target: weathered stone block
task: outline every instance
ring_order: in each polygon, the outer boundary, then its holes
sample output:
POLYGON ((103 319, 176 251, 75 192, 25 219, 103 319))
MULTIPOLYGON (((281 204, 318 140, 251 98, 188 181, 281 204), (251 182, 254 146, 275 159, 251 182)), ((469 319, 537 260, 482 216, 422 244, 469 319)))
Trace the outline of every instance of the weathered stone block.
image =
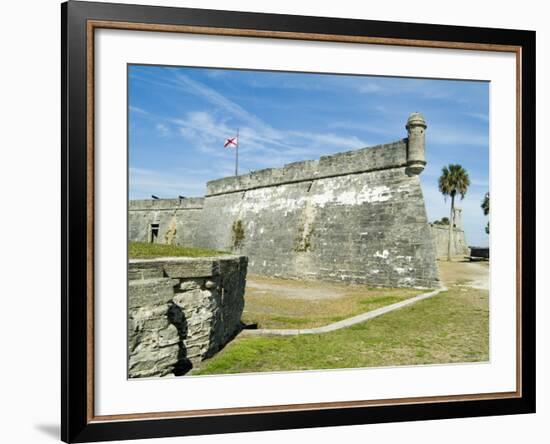
POLYGON ((227 256, 222 259, 216 258, 202 258, 183 260, 179 258, 152 259, 150 264, 144 260, 130 261, 130 271, 161 268, 163 276, 173 276, 156 279, 139 279, 131 281, 129 285, 128 342, 129 364, 129 377, 140 377, 164 376, 196 364, 219 350, 238 332, 241 326, 240 320, 244 305, 244 293, 247 265, 246 257, 227 256), (208 270, 210 274, 199 277, 188 277, 195 270, 208 270), (183 276, 174 280, 174 276, 183 276))
POLYGON ((147 306, 151 307, 168 303, 173 297, 174 286, 177 285, 177 281, 170 279, 162 278, 160 279, 153 279, 129 281, 128 290, 128 297, 129 309, 147 306))
POLYGON ((159 347, 164 347, 170 345, 179 344, 180 340, 177 328, 171 324, 163 329, 158 331, 158 343, 159 347))
POLYGON ((187 291, 201 288, 203 284, 204 280, 202 279, 198 279, 194 278, 196 279, 181 279, 180 282, 180 287, 179 287, 181 291, 187 291))
POLYGON ((185 260, 176 260, 165 263, 164 270, 167 276, 174 278, 208 277, 219 274, 219 264, 215 261, 204 259, 189 259, 185 258, 185 260))
MULTIPOLYGON (((432 224, 431 228, 436 250, 437 257, 442 258, 446 258, 448 253, 449 229, 448 225, 436 225, 432 224)), ((469 250, 464 231, 460 229, 455 228, 453 232, 453 242, 451 246, 451 256, 463 256, 468 255, 469 250)))

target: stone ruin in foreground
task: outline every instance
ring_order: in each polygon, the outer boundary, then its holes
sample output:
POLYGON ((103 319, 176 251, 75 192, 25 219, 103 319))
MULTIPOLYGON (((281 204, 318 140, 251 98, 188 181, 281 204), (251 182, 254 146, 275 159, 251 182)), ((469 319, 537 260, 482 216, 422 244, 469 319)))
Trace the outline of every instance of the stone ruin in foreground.
POLYGON ((130 378, 182 375, 205 359, 212 356, 240 331, 243 308, 247 266, 247 257, 224 255, 219 257, 197 258, 167 258, 130 260, 128 272, 128 373, 130 378))

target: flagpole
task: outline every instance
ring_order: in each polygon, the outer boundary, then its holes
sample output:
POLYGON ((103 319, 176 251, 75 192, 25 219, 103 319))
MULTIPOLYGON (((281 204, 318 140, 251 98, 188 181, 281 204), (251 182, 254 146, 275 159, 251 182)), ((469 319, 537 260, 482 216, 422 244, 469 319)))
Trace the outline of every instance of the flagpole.
POLYGON ((239 127, 237 130, 237 138, 236 151, 235 168, 235 176, 238 176, 238 158, 239 140, 239 127))

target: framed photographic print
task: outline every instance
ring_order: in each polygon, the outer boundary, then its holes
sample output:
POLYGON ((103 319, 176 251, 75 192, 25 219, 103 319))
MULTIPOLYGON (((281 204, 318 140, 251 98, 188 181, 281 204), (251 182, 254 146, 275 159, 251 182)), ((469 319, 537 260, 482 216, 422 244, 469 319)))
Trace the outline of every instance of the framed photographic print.
POLYGON ((62 240, 62 440, 80 442, 526 413, 535 412, 535 32, 525 31, 69 1, 62 5, 62 240))

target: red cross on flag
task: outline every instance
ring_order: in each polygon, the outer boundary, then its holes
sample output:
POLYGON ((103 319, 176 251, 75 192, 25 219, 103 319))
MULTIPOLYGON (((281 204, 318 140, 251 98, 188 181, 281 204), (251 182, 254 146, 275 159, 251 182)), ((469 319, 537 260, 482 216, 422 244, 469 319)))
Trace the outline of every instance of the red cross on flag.
POLYGON ((225 148, 237 147, 238 145, 238 138, 236 137, 232 137, 234 138, 229 138, 225 140, 224 147, 225 148))

